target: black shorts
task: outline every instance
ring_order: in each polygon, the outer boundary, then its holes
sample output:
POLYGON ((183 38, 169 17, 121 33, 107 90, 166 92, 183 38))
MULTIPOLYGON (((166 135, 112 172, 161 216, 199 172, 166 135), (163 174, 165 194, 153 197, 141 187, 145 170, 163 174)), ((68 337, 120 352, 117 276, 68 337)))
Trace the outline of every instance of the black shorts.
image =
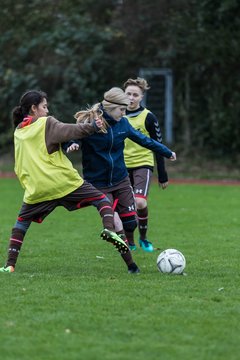
POLYGON ((143 198, 147 198, 148 192, 149 194, 149 189, 153 173, 151 169, 145 168, 139 168, 137 169, 128 169, 128 171, 131 183, 133 188, 135 198, 136 197, 143 198))
POLYGON ((84 183, 78 188, 76 190, 61 198, 42 202, 34 204, 23 203, 18 218, 19 221, 34 221, 40 223, 58 206, 62 206, 69 211, 73 211, 90 205, 94 205, 94 203, 105 198, 105 195, 99 190, 94 187, 88 182, 84 181, 84 183))
POLYGON ((114 186, 103 188, 98 188, 111 200, 114 210, 118 213, 121 218, 125 217, 134 216, 136 215, 136 212, 134 196, 132 187, 130 181, 129 177, 128 176, 118 184, 114 186))

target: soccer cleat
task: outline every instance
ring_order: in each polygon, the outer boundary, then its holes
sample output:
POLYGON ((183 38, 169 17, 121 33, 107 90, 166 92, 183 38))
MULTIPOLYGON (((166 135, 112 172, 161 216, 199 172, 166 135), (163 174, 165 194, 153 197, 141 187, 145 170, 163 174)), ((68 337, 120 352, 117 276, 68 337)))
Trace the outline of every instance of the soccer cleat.
POLYGON ((113 244, 117 249, 119 252, 123 254, 129 251, 129 249, 127 245, 116 233, 106 229, 104 229, 101 233, 101 235, 102 239, 113 244))
POLYGON ((4 272, 9 273, 15 272, 13 271, 15 270, 13 266, 5 266, 0 268, 0 272, 4 272))
POLYGON ((153 252, 154 250, 152 243, 145 239, 146 240, 143 240, 139 239, 139 244, 142 249, 147 252, 153 252))
POLYGON ((138 274, 140 273, 140 269, 138 267, 135 263, 133 263, 129 265, 128 268, 128 273, 133 274, 138 274))
POLYGON ((129 247, 131 251, 136 251, 137 250, 137 246, 134 244, 129 244, 129 247))

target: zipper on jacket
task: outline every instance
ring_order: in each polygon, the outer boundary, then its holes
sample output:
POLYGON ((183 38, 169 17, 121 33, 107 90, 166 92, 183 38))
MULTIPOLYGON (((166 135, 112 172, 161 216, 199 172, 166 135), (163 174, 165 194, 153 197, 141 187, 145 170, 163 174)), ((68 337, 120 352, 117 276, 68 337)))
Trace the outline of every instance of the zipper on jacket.
POLYGON ((110 126, 110 130, 111 140, 112 140, 110 146, 109 152, 109 156, 112 166, 111 165, 110 177, 110 181, 109 185, 113 186, 112 185, 112 180, 113 174, 114 164, 113 159, 111 155, 111 151, 113 146, 113 132, 111 127, 110 126))

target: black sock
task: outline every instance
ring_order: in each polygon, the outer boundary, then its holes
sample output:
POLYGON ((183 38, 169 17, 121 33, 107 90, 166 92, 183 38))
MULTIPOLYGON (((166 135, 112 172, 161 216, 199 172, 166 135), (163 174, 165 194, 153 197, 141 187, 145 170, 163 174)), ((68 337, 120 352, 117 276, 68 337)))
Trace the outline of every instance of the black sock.
MULTIPOLYGON (((121 254, 121 256, 128 267, 132 265, 130 264, 134 264, 131 252, 130 250, 125 253, 126 254, 121 254)), ((122 239, 123 240, 128 244, 128 241, 125 234, 123 230, 122 231, 118 231, 117 233, 122 239)))
POLYGON ((141 241, 146 239, 146 235, 148 227, 148 208, 146 207, 143 209, 139 209, 137 210, 138 220, 138 227, 141 241))
POLYGON ((21 248, 24 238, 25 234, 26 233, 17 228, 13 228, 12 231, 11 237, 9 242, 8 257, 7 261, 6 266, 11 266, 15 267, 21 248))

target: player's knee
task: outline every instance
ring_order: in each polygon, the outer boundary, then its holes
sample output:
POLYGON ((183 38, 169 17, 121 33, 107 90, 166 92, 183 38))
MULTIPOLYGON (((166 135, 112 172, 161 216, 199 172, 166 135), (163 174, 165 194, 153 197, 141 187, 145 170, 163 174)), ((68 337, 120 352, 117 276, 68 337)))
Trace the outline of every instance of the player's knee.
POLYGON ((147 200, 144 198, 140 198, 136 197, 135 200, 137 209, 144 209, 147 205, 147 200))
POLYGON ((115 231, 121 231, 123 229, 123 225, 121 220, 117 212, 114 212, 114 221, 115 231))
POLYGON ((25 220, 21 221, 17 220, 12 230, 13 231, 20 231, 24 233, 26 233, 31 223, 31 221, 25 220))
POLYGON ((111 204, 111 200, 105 195, 106 196, 102 199, 103 203, 105 201, 110 204, 111 204))
POLYGON ((127 218, 123 218, 121 219, 122 221, 123 226, 124 230, 128 232, 132 232, 136 229, 137 225, 137 222, 135 217, 131 217, 127 218))
POLYGON ((99 209, 100 208, 106 205, 108 205, 112 206, 111 203, 110 199, 106 196, 102 197, 101 199, 99 199, 92 201, 92 203, 91 204, 99 209))

